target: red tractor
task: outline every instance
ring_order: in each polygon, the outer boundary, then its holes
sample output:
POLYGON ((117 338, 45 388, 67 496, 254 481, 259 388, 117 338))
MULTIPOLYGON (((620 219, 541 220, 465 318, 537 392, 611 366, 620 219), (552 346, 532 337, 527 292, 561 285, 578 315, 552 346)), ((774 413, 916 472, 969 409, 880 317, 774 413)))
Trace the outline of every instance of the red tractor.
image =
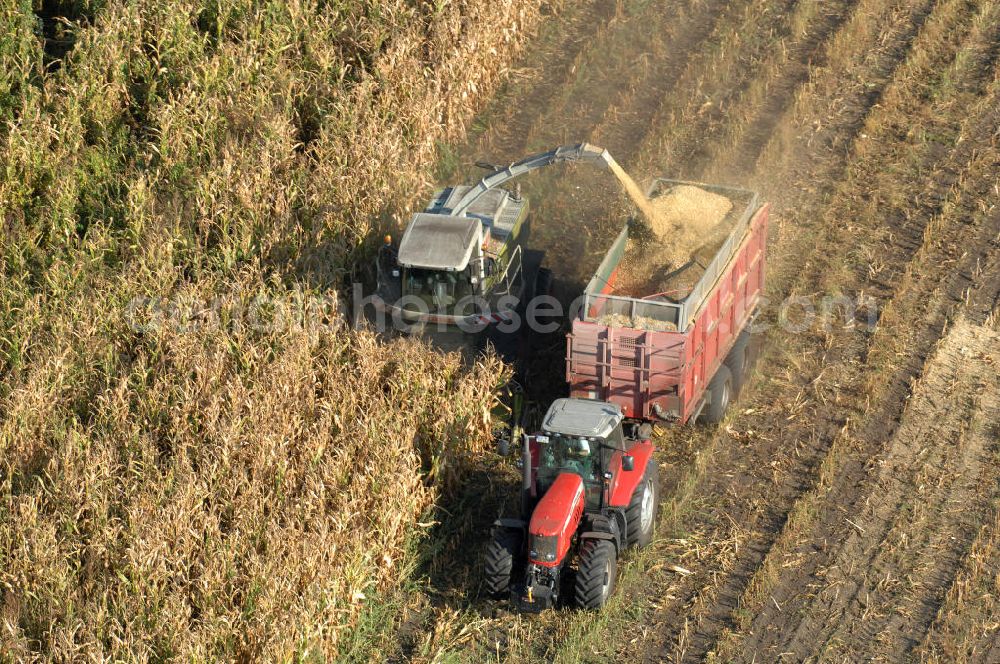
POLYGON ((560 599, 564 575, 575 558, 576 568, 572 589, 573 601, 582 608, 600 608, 614 589, 618 557, 627 546, 643 547, 652 540, 659 499, 658 471, 648 424, 625 421, 621 408, 612 403, 580 398, 557 399, 548 410, 539 433, 522 437, 522 518, 497 520, 486 555, 485 580, 488 592, 498 597, 509 595, 521 610, 538 611, 555 605, 560 599))

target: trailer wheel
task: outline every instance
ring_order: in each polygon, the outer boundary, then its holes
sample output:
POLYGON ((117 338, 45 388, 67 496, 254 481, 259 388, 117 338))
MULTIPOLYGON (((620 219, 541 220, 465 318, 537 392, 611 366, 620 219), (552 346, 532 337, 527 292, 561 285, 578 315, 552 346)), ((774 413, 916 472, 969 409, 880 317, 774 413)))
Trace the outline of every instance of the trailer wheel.
POLYGON ((617 570, 617 557, 614 542, 603 539, 585 539, 581 545, 579 555, 579 568, 576 575, 574 594, 577 606, 584 609, 598 609, 604 605, 614 590, 617 570))
POLYGON ((731 372, 727 364, 721 364, 708 387, 711 397, 711 402, 705 410, 705 421, 709 423, 718 423, 723 419, 731 399, 733 381, 731 372))
POLYGON ((634 491, 626 511, 626 542, 628 546, 645 547, 652 541, 655 528, 655 519, 659 504, 659 480, 658 465, 654 459, 649 459, 643 479, 634 491))
POLYGON ((521 551, 522 537, 520 533, 506 528, 497 528, 494 533, 493 539, 487 548, 485 556, 485 584, 487 593, 496 598, 502 598, 509 593, 511 582, 515 567, 515 561, 521 551))
POLYGON ((747 380, 751 364, 750 343, 750 334, 748 330, 744 329, 737 338, 729 354, 725 359, 725 363, 730 369, 732 376, 732 390, 734 395, 738 396, 747 380))

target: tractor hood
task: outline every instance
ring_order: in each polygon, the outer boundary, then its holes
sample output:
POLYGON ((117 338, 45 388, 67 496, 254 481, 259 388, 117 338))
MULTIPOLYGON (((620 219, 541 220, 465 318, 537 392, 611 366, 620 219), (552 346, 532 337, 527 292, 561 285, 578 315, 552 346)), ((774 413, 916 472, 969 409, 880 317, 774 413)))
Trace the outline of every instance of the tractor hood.
POLYGON ((534 535, 547 536, 559 536, 568 532, 571 536, 584 505, 584 487, 581 477, 574 473, 564 472, 559 475, 537 505, 532 515, 529 526, 529 532, 534 535))
POLYGON ((481 222, 477 219, 440 214, 426 213, 419 213, 414 215, 400 242, 398 253, 398 262, 405 267, 460 271, 466 268, 477 245, 482 241, 481 232, 481 222))
POLYGON ((570 547, 571 541, 582 516, 585 502, 585 492, 582 478, 574 473, 560 473, 533 510, 528 529, 531 541, 531 561, 546 566, 554 566, 561 563, 570 547), (551 557, 545 557, 538 554, 542 548, 551 553, 551 557))

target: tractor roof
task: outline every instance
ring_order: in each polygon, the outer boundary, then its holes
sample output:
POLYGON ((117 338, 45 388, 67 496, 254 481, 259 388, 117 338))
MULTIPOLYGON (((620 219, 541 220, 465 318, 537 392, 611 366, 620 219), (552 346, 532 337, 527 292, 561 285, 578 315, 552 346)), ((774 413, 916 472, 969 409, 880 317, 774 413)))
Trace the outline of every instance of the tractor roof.
POLYGON ((400 241, 398 259, 400 264, 409 267, 436 269, 452 269, 458 271, 465 269, 472 254, 480 227, 479 219, 429 213, 416 213, 400 241))
POLYGON ((610 403, 594 400, 571 398, 559 398, 551 405, 543 421, 543 428, 548 432, 579 436, 587 436, 606 438, 623 419, 623 415, 619 407, 610 403))

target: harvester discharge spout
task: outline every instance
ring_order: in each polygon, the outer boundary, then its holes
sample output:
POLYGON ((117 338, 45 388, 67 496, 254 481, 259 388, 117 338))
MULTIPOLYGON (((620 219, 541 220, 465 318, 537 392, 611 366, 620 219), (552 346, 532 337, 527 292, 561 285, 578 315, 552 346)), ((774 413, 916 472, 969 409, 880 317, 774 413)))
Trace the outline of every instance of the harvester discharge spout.
POLYGON ((506 167, 498 169, 482 178, 476 185, 469 189, 450 211, 452 216, 463 216, 470 206, 484 193, 528 172, 561 162, 584 161, 598 162, 613 170, 618 166, 607 150, 587 143, 581 143, 573 145, 561 146, 549 151, 529 156, 506 167))

